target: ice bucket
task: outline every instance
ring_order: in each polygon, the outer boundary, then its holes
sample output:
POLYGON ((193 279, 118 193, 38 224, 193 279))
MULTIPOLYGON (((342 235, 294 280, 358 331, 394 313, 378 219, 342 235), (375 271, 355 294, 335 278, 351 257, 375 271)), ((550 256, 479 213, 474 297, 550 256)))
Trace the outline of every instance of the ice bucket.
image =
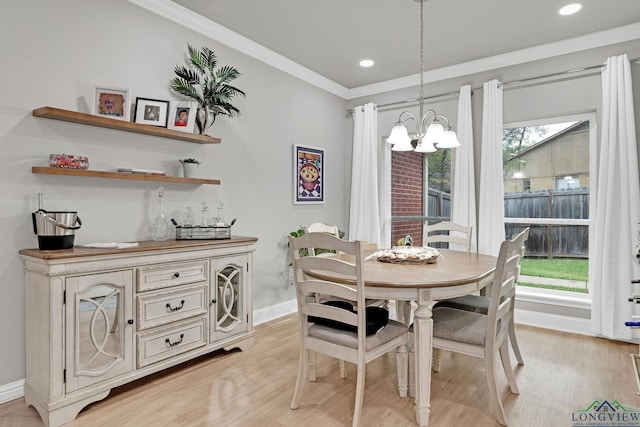
POLYGON ((73 247, 75 230, 80 229, 82 222, 75 211, 48 211, 40 209, 32 214, 34 232, 38 237, 39 249, 43 250, 58 249, 67 249, 73 247))

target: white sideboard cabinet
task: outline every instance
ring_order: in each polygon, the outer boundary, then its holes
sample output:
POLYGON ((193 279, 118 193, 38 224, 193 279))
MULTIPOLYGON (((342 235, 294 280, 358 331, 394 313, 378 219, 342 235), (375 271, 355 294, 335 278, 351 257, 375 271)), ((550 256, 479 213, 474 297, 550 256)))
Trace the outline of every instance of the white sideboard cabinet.
POLYGON ((253 347, 252 303, 252 259, 256 238, 235 236, 226 240, 195 240, 138 242, 138 246, 124 249, 98 249, 77 246, 71 249, 59 250, 24 249, 19 252, 24 262, 26 278, 26 364, 25 401, 38 411, 45 425, 55 427, 73 420, 82 408, 95 401, 105 398, 113 388, 218 349, 239 348, 244 350, 253 347))

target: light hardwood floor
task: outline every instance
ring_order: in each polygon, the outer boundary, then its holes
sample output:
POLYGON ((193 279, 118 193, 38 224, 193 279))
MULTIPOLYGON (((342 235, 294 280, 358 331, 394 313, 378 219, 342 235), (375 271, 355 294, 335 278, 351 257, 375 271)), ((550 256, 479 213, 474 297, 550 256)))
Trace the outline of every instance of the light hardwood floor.
MULTIPOLYGON (((348 379, 339 379, 338 361, 319 355, 318 382, 305 385, 299 409, 293 411, 289 409, 298 361, 297 319, 292 315, 256 327, 256 347, 248 351, 219 352, 113 390, 108 398, 84 409, 70 426, 169 426, 248 426, 252 427, 307 426, 350 426, 355 392, 355 367, 348 364, 348 379)), ((635 345, 517 325, 518 338, 526 365, 515 368, 520 395, 511 395, 503 372, 498 370, 505 407, 512 427, 570 426, 572 411, 584 409, 596 399, 617 400, 630 409, 640 407, 629 355, 638 351, 635 345)), ((444 352, 441 372, 433 374, 430 427, 469 426, 498 426, 489 402, 482 360, 444 352)), ((390 354, 367 365, 362 426, 415 426, 413 399, 399 397, 396 391, 395 357, 390 354)), ((43 426, 34 408, 25 406, 23 398, 0 405, 0 426, 43 426)))

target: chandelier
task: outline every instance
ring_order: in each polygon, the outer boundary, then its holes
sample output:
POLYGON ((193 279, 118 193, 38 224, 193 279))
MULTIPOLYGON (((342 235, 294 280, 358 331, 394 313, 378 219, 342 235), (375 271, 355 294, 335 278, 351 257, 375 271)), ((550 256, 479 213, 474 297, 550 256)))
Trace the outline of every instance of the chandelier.
POLYGON ((439 148, 453 148, 461 146, 456 135, 449 123, 448 118, 432 109, 424 111, 424 86, 423 82, 424 64, 424 19, 423 15, 424 3, 428 0, 414 0, 420 3, 420 75, 419 120, 409 111, 404 111, 400 114, 399 118, 386 141, 393 145, 392 151, 414 151, 424 153, 430 153, 434 152, 439 148), (416 121, 416 131, 412 138, 409 135, 405 123, 411 120, 416 121), (416 140, 417 144, 414 149, 412 144, 412 140, 416 140), (440 120, 446 122, 444 127, 440 120))

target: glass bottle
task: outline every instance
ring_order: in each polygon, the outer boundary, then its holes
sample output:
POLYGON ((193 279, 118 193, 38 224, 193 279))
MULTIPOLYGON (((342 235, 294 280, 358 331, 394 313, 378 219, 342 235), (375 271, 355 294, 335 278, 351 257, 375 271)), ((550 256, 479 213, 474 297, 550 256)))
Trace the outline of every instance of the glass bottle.
POLYGON ((163 205, 164 187, 159 187, 157 194, 157 213, 156 217, 152 226, 151 234, 152 240, 157 241, 168 240, 171 233, 171 227, 165 217, 163 205))
POLYGON ((192 209, 191 207, 187 207, 186 210, 186 218, 183 225, 185 227, 192 227, 194 226, 194 222, 192 213, 192 209))
POLYGON ((217 206, 218 216, 216 219, 216 225, 219 226, 223 226, 224 224, 223 210, 224 208, 224 202, 218 202, 217 206))
POLYGON ((200 222, 201 227, 206 227, 207 225, 207 216, 208 206, 206 202, 202 202, 201 215, 201 224, 200 222))

